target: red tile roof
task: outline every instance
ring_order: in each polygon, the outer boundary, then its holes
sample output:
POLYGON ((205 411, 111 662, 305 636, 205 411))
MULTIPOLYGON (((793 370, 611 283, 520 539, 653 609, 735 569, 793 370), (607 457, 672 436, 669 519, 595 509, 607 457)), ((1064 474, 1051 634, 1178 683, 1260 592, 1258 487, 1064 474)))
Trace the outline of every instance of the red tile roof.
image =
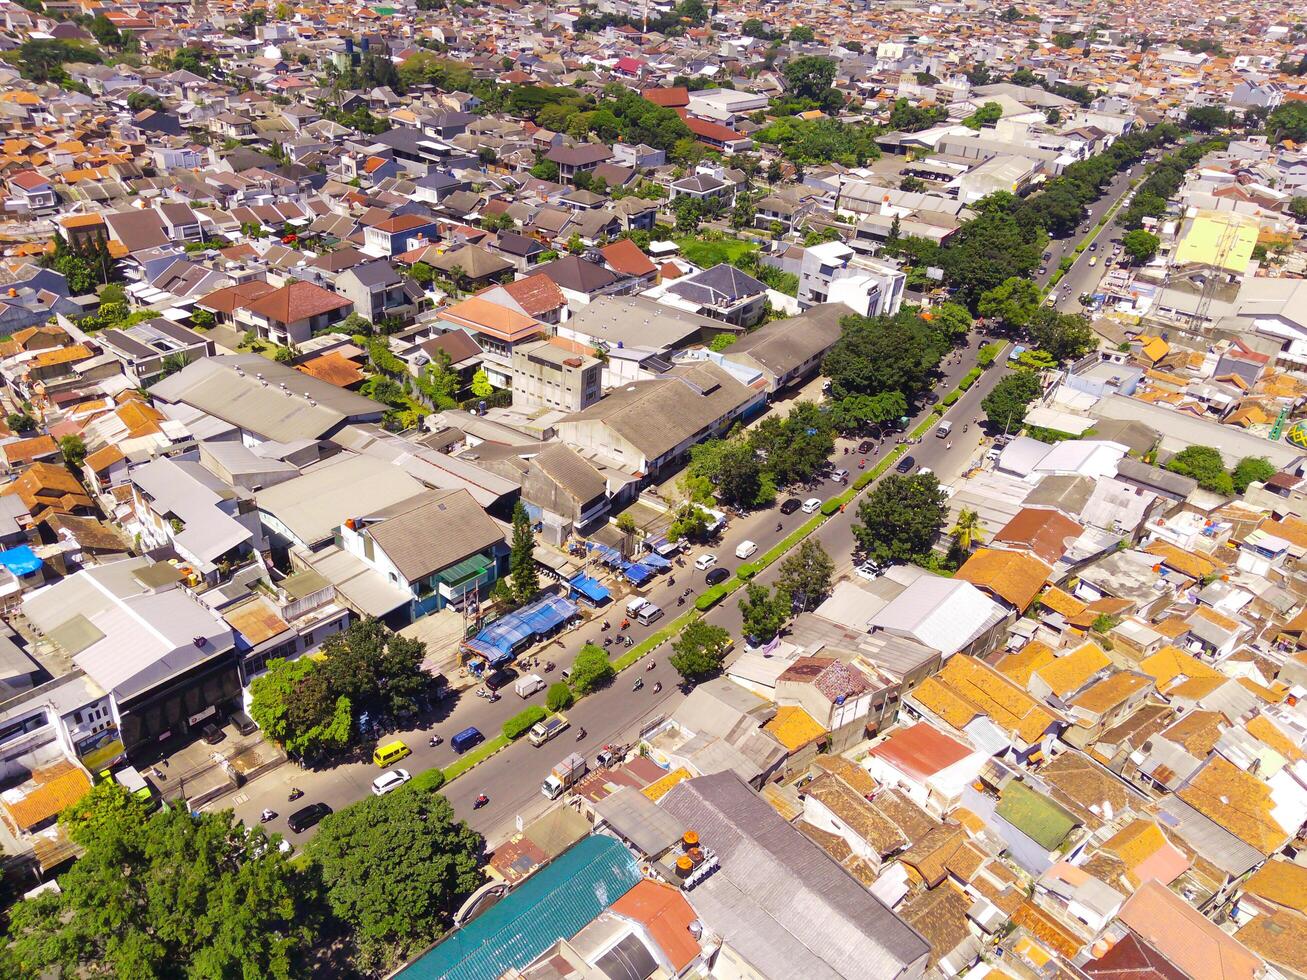
POLYGON ((884 741, 872 748, 869 754, 881 759, 904 773, 923 779, 949 767, 972 753, 972 749, 928 724, 923 722, 893 734, 884 741))
POLYGON ((242 305, 247 309, 262 316, 284 323, 292 323, 352 305, 351 301, 316 284, 304 281, 296 281, 242 305))

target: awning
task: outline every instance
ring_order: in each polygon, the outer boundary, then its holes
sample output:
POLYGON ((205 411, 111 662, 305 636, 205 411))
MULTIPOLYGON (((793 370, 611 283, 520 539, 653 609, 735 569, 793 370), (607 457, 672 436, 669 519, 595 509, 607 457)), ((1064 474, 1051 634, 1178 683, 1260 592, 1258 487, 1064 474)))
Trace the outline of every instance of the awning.
POLYGON ((642 564, 637 563, 630 565, 624 569, 624 575, 632 582, 637 585, 641 585, 649 579, 653 577, 655 573, 653 569, 647 567, 642 564))
POLYGON ((549 596, 501 618, 464 643, 467 649, 486 658, 492 666, 498 666, 511 661, 519 649, 534 639, 543 637, 576 616, 578 610, 574 603, 561 597, 549 596))
POLYGON ((493 560, 481 554, 475 554, 438 572, 436 577, 448 585, 458 585, 481 574, 492 565, 493 560))
POLYGON ((43 564, 42 559, 36 556, 29 546, 22 545, 11 549, 0 552, 0 566, 4 567, 17 576, 26 576, 40 569, 43 564))
POLYGON ((569 587, 595 605, 603 604, 611 599, 611 592, 592 577, 583 574, 575 577, 569 581, 569 587))
POLYGON ((640 559, 640 564, 652 569, 659 570, 666 570, 672 568, 672 563, 668 560, 660 555, 656 554, 650 554, 640 559))

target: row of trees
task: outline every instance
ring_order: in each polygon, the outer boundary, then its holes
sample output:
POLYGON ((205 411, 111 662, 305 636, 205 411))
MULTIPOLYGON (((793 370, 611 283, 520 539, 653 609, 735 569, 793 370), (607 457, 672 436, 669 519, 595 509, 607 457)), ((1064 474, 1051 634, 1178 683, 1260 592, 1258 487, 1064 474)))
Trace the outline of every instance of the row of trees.
POLYGON ((1096 346, 1097 340, 1087 316, 1060 312, 1043 302, 1043 293, 1038 284, 1029 279, 1013 277, 982 295, 977 305, 978 313, 985 318, 999 321, 1008 332, 1027 334, 1037 347, 1058 363, 1081 357, 1096 346))
POLYGON ((823 372, 830 379, 834 416, 846 432, 855 429, 860 422, 887 422, 906 414, 906 403, 925 391, 945 354, 969 332, 973 321, 965 308, 948 302, 925 312, 914 306, 904 306, 896 315, 871 318, 853 315, 841 319, 842 335, 825 358, 823 372))
POLYGON ((175 977, 262 977, 282 980, 307 975, 323 965, 314 961, 339 936, 360 971, 383 971, 442 936, 459 904, 482 883, 484 840, 455 816, 447 800, 428 787, 411 784, 383 797, 371 797, 323 821, 303 860, 291 861, 258 827, 246 828, 228 811, 192 814, 180 802, 151 813, 116 784, 106 781, 60 816, 60 826, 83 854, 59 880, 60 889, 17 904, 11 911, 7 945, 0 947, 0 975, 22 979, 59 974, 152 978, 175 977))
POLYGON ((1187 447, 1174 455, 1165 464, 1164 469, 1193 478, 1201 488, 1224 495, 1243 494, 1253 482, 1264 482, 1276 473, 1276 468, 1264 457, 1244 457, 1232 470, 1227 471, 1221 453, 1213 447, 1196 445, 1187 447))
POLYGON ((1118 213, 1117 222, 1126 229, 1139 229, 1145 217, 1159 217, 1165 213, 1169 202, 1183 181, 1186 174, 1205 154, 1225 145, 1224 140, 1212 139, 1204 141, 1189 143, 1162 158, 1154 165, 1148 178, 1139 186, 1129 206, 1118 213))

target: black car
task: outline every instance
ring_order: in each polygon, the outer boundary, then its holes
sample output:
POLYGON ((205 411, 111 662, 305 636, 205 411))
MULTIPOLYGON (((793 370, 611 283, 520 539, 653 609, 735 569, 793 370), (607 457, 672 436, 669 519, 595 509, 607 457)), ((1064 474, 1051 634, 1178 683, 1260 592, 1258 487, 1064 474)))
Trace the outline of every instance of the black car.
POLYGON ((300 833, 316 825, 326 816, 333 812, 330 806, 321 802, 317 802, 297 810, 288 817, 287 822, 289 829, 295 833, 300 833))
POLYGON ((210 745, 215 745, 220 743, 225 737, 221 729, 214 722, 209 722, 202 727, 201 731, 201 735, 204 741, 210 745))
POLYGON ((484 684, 490 691, 495 692, 511 684, 518 676, 518 672, 511 668, 502 668, 492 672, 485 677, 484 684))
POLYGON ((792 497, 786 500, 781 504, 780 509, 781 514, 789 516, 801 508, 801 501, 797 498, 792 497))
POLYGON ((925 395, 924 400, 927 404, 934 405, 939 401, 939 395, 933 391, 931 391, 925 395))
POLYGON ((874 444, 869 440, 864 440, 857 446, 857 453, 865 455, 869 453, 874 449, 874 444))
POLYGON ((913 456, 907 455, 902 458, 895 466, 896 471, 901 474, 906 474, 912 471, 915 466, 915 460, 913 456))
POLYGON ((706 576, 706 583, 711 587, 726 581, 731 576, 731 572, 727 569, 719 566, 710 570, 706 576))

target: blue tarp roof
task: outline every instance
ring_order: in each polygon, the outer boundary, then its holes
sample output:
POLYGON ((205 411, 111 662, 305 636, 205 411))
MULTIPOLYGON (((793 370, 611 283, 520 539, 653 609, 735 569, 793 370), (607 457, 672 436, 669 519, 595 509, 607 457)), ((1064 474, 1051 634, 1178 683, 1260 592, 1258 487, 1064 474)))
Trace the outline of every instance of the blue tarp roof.
POLYGON ((508 895, 397 975, 400 980, 485 980, 525 966, 560 939, 575 935, 641 880, 640 870, 626 847, 608 836, 588 836, 511 891, 508 895))
POLYGON ((664 570, 669 569, 673 566, 670 561, 658 554, 650 554, 643 557, 640 562, 647 567, 657 570, 664 570))
POLYGON ((642 564, 636 564, 630 565, 624 569, 624 575, 636 585, 642 584, 655 574, 653 570, 642 564))
POLYGON ((594 603, 598 604, 611 600, 611 593, 594 578, 586 575, 582 574, 574 577, 569 583, 570 587, 594 603))
POLYGON ((43 564, 42 559, 36 556, 29 546, 23 545, 0 552, 0 564, 17 576, 27 575, 41 568, 43 564))
POLYGON ((485 657, 495 667, 511 660, 517 650, 533 639, 546 634, 576 615, 578 607, 570 600, 554 596, 548 596, 505 616, 491 624, 465 643, 469 649, 485 657))

